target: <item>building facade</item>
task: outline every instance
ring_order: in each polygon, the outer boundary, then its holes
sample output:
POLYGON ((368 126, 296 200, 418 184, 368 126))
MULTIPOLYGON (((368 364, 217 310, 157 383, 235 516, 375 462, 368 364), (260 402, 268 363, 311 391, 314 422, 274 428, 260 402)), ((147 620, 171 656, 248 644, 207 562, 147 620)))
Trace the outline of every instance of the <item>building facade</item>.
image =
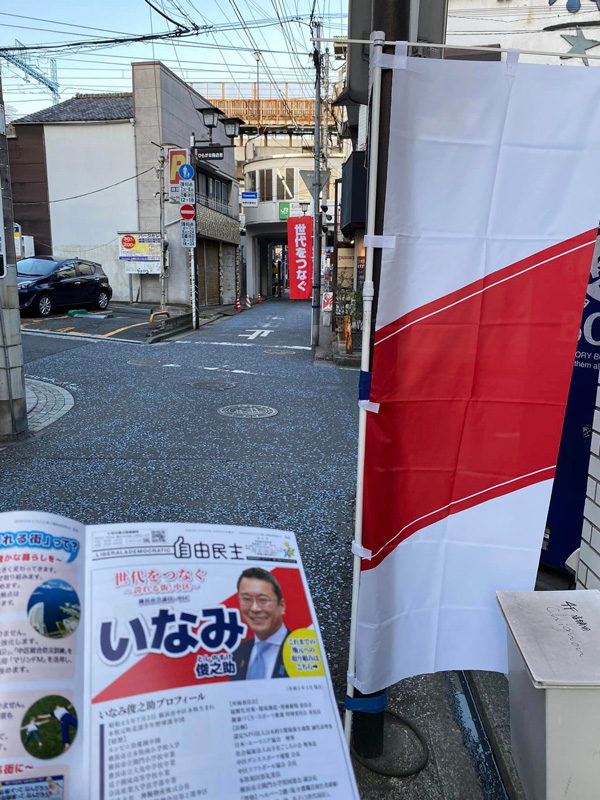
MULTIPOLYGON (((242 208, 245 233, 245 269, 246 291, 251 296, 272 294, 276 286, 285 282, 285 275, 273 275, 274 249, 279 252, 287 246, 287 218, 302 215, 301 203, 306 204, 307 214, 312 215, 314 210, 311 192, 313 179, 314 157, 311 152, 313 145, 312 135, 267 133, 248 141, 244 146, 243 169, 244 191, 257 193, 257 206, 242 208)), ((327 158, 329 177, 322 191, 321 206, 327 208, 322 217, 324 227, 333 230, 334 213, 334 185, 340 173, 344 155, 340 148, 330 147, 327 158)), ((323 246, 326 250, 326 238, 324 234, 323 246)))
MULTIPOLYGON (((132 93, 116 95, 81 95, 13 122, 9 143, 15 215, 24 235, 34 236, 36 254, 60 257, 82 256, 101 263, 113 287, 115 300, 154 303, 161 300, 160 274, 133 274, 119 257, 119 233, 160 233, 160 165, 164 157, 165 183, 168 192, 168 153, 171 148, 188 148, 192 136, 201 141, 210 138, 199 111, 211 104, 158 61, 132 64, 132 93)), ((171 304, 191 305, 191 269, 195 268, 198 304, 234 303, 239 245, 238 187, 233 151, 221 125, 212 134, 213 143, 227 146, 222 160, 214 163, 200 160, 196 163, 197 197, 197 239, 193 260, 181 245, 178 204, 165 202, 163 208, 167 258, 166 301, 171 304)))

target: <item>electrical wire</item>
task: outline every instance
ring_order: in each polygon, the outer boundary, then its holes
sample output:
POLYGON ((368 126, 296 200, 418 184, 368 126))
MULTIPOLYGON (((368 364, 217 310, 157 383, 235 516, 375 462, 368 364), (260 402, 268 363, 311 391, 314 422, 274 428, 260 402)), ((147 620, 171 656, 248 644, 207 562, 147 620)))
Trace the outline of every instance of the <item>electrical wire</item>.
POLYGON ((132 180, 155 169, 155 165, 134 175, 99 189, 66 198, 44 201, 25 201, 17 203, 19 206, 24 205, 30 206, 33 205, 43 205, 64 202, 85 197, 99 193, 115 187, 132 180))
POLYGON ((162 17, 169 22, 173 24, 179 29, 186 30, 190 30, 187 29, 178 22, 174 20, 170 17, 163 11, 159 9, 149 0, 143 0, 147 5, 162 17))
POLYGON ((133 37, 122 38, 102 39, 91 41, 71 42, 54 44, 26 45, 3 47, 0 52, 23 53, 34 51, 40 51, 53 52, 67 48, 84 47, 99 45, 115 46, 137 42, 147 42, 161 40, 167 40, 175 37, 196 36, 198 32, 194 31, 187 32, 181 29, 174 31, 170 31, 159 34, 145 34, 133 37))

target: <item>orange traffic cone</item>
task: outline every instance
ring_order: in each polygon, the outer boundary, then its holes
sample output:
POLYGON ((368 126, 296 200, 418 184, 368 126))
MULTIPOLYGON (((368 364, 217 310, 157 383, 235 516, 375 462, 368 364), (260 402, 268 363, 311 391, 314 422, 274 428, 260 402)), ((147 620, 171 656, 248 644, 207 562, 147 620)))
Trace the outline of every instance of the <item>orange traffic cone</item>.
POLYGON ((246 295, 246 308, 249 309, 252 307, 251 304, 250 300, 249 295, 246 295))
POLYGON ((262 302, 262 300, 260 292, 258 292, 258 301, 257 299, 258 304, 261 304, 262 302))
POLYGON ((236 297, 236 312, 241 312, 242 310, 239 294, 236 297))

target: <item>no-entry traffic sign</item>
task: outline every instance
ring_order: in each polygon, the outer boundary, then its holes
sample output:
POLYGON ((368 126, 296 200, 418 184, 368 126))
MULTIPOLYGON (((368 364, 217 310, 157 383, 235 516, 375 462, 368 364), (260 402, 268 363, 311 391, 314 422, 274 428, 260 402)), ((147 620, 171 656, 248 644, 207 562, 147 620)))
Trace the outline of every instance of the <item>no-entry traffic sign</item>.
POLYGON ((193 205, 188 203, 188 204, 181 205, 180 210, 180 215, 182 219, 187 220, 191 220, 195 218, 195 209, 193 205))

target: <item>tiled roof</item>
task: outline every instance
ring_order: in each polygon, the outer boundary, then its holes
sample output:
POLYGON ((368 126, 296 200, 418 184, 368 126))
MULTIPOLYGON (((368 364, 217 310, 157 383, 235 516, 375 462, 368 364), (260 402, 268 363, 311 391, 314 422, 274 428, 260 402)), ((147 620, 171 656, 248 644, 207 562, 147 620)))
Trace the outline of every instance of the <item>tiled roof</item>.
POLYGON ((66 101, 15 120, 12 124, 29 123, 95 121, 128 119, 133 117, 133 102, 131 92, 121 94, 78 94, 66 101))

